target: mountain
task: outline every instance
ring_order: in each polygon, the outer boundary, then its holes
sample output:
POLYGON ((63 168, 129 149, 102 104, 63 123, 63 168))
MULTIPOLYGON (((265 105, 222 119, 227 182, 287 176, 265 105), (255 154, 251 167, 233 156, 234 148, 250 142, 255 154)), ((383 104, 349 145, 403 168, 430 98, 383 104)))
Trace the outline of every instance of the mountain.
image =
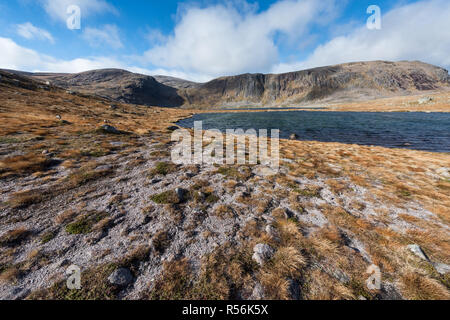
POLYGON ((55 85, 88 94, 93 94, 123 102, 155 106, 211 108, 253 106, 257 107, 294 106, 318 103, 347 102, 418 93, 433 90, 450 90, 450 78, 447 70, 426 63, 405 61, 399 62, 373 61, 371 62, 357 62, 280 74, 245 74, 220 78, 204 83, 197 83, 167 76, 148 76, 117 69, 94 70, 77 74, 20 73, 44 81, 50 81, 55 85))

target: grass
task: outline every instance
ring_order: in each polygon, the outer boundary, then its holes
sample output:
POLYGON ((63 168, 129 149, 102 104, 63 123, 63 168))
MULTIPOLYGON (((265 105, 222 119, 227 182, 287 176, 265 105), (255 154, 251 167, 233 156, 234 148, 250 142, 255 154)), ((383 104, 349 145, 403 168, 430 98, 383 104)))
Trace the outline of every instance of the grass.
POLYGON ((14 209, 21 209, 26 208, 34 204, 40 203, 46 199, 49 193, 45 190, 29 190, 31 191, 26 191, 18 192, 13 194, 8 201, 8 204, 14 209))
POLYGON ((94 170, 90 165, 86 165, 88 166, 83 167, 71 174, 66 178, 66 182, 65 187, 69 189, 73 189, 81 186, 88 183, 99 179, 107 176, 113 173, 113 169, 98 170, 94 170))
POLYGON ((174 190, 169 190, 171 191, 166 191, 159 194, 154 195, 149 198, 154 202, 158 204, 177 204, 180 202, 179 198, 174 190))
POLYGON ((15 246, 19 245, 28 238, 28 237, 31 233, 28 229, 24 228, 19 228, 17 229, 11 230, 7 232, 1 237, 0 238, 0 246, 15 246))
POLYGON ((152 241, 153 248, 159 255, 163 254, 166 249, 170 244, 170 235, 168 231, 166 230, 162 230, 158 232, 153 236, 152 241))
POLYGON ((49 242, 55 238, 57 234, 55 231, 47 231, 49 232, 45 232, 41 237, 41 243, 44 244, 48 243, 49 242))
POLYGON ((249 179, 252 175, 252 172, 250 168, 245 166, 237 167, 233 167, 226 166, 218 168, 217 173, 225 176, 228 178, 240 181, 245 181, 249 179))
POLYGON ((25 155, 19 156, 10 157, 0 161, 0 167, 6 172, 12 174, 22 175, 27 174, 31 174, 36 172, 45 171, 52 165, 52 161, 44 156, 30 153, 25 155))
POLYGON ((93 227, 98 223, 107 217, 107 214, 103 212, 91 212, 78 217, 73 223, 68 224, 65 228, 66 232, 70 234, 87 234, 93 231, 93 227))
POLYGON ((150 173, 153 176, 158 175, 162 175, 164 176, 169 174, 175 172, 176 168, 176 167, 173 163, 167 162, 160 162, 156 164, 155 168, 152 169, 150 173))

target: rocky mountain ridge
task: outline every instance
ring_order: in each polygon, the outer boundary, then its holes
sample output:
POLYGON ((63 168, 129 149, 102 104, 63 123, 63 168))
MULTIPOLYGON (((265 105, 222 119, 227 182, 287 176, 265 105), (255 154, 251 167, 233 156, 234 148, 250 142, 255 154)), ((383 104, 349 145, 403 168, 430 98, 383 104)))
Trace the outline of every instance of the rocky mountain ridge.
POLYGON ((264 107, 295 106, 322 103, 349 102, 433 91, 450 89, 450 78, 447 70, 426 63, 403 61, 399 62, 373 61, 371 62, 357 62, 280 74, 246 74, 218 78, 205 83, 197 83, 167 76, 148 76, 117 69, 95 70, 76 74, 20 73, 38 80, 49 81, 54 85, 75 91, 105 97, 122 102, 152 106, 210 108, 233 107, 264 107))

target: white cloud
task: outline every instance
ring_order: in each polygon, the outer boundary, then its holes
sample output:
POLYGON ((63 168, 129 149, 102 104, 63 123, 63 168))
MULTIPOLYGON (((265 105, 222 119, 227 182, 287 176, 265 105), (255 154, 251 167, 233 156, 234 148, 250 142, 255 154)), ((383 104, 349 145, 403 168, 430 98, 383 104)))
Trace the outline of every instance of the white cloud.
POLYGON ((265 11, 258 13, 248 8, 242 13, 233 6, 217 5, 204 8, 194 7, 188 7, 182 11, 173 35, 167 37, 165 42, 152 48, 145 53, 143 61, 167 69, 175 69, 190 74, 199 74, 212 77, 243 72, 257 72, 270 71, 271 67, 279 61, 279 54, 275 39, 277 34, 281 34, 289 38, 298 40, 307 33, 310 26, 317 23, 322 23, 329 20, 333 14, 335 7, 335 0, 318 1, 312 0, 284 0, 276 3, 265 11))
POLYGON ((450 18, 450 2, 446 0, 432 0, 430 1, 422 1, 393 9, 385 14, 382 18, 382 30, 368 30, 365 26, 359 28, 345 36, 339 36, 324 44, 317 47, 314 51, 306 60, 293 63, 279 64, 273 68, 272 72, 284 72, 353 61, 386 60, 396 61, 401 60, 418 60, 450 68, 450 18))
POLYGON ((30 40, 32 39, 47 40, 51 42, 52 43, 54 43, 54 39, 51 34, 47 31, 36 27, 29 22, 23 24, 17 25, 17 33, 21 36, 25 38, 30 40))
POLYGON ((63 60, 54 58, 50 56, 41 54, 33 50, 20 46, 10 39, 0 37, 0 46, 2 49, 2 53, 0 56, 0 68, 10 69, 34 72, 42 71, 51 72, 64 72, 73 73, 102 68, 123 68, 124 66, 115 59, 106 57, 81 58, 70 60, 63 60))
POLYGON ((113 13, 117 14, 117 10, 110 4, 104 0, 40 0, 43 6, 46 11, 52 18, 60 20, 65 22, 68 17, 67 8, 72 5, 76 5, 80 7, 82 18, 94 14, 113 13))
MULTIPOLYGON (((10 39, 0 37, 0 46, 2 49, 2 53, 0 56, 0 68, 34 72, 77 73, 96 69, 113 68, 125 69, 134 72, 149 75, 165 75, 184 78, 188 78, 190 75, 174 70, 156 69, 152 70, 126 65, 117 59, 109 57, 97 57, 81 58, 70 60, 64 60, 41 54, 33 50, 20 46, 10 39)), ((193 75, 200 77, 197 79, 205 79, 198 75, 193 75)))
POLYGON ((123 47, 119 34, 119 31, 116 25, 106 25, 101 28, 91 28, 89 27, 84 30, 83 34, 83 38, 88 41, 91 46, 96 47, 103 45, 107 45, 115 49, 118 49, 123 47))

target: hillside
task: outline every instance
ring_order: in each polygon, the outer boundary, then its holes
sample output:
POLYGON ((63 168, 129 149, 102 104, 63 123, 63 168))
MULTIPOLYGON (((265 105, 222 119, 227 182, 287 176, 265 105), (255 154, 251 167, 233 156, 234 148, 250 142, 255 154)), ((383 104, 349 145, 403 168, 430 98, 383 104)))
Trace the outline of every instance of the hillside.
POLYGON ((40 74, 20 73, 39 80, 50 81, 55 85, 75 91, 107 97, 120 102, 167 107, 184 107, 209 108, 254 106, 261 107, 295 106, 319 103, 353 102, 386 97, 425 93, 424 92, 450 89, 448 70, 420 62, 395 62, 375 61, 373 62, 359 62, 318 68, 281 74, 246 74, 215 79, 206 83, 197 83, 166 76, 148 76, 115 69, 96 70, 77 74, 40 74))
MULTIPOLYGON (((299 299, 449 299, 449 223, 450 189, 449 154, 310 141, 280 140, 281 170, 275 174, 262 165, 173 165, 170 154, 173 146, 169 127, 179 119, 191 116, 194 110, 157 108, 119 103, 112 109, 109 100, 77 94, 21 76, 0 72, 0 299, 92 300, 177 299, 211 300, 218 299, 244 300, 299 299), (82 290, 69 290, 66 286, 67 270, 71 264, 81 267, 82 290), (381 290, 369 290, 366 285, 368 265, 378 265, 382 273, 381 290), (100 130, 106 122, 120 132, 100 130), (269 255, 262 257, 261 248, 269 255)), ((449 95, 441 98, 449 111, 449 95)))

